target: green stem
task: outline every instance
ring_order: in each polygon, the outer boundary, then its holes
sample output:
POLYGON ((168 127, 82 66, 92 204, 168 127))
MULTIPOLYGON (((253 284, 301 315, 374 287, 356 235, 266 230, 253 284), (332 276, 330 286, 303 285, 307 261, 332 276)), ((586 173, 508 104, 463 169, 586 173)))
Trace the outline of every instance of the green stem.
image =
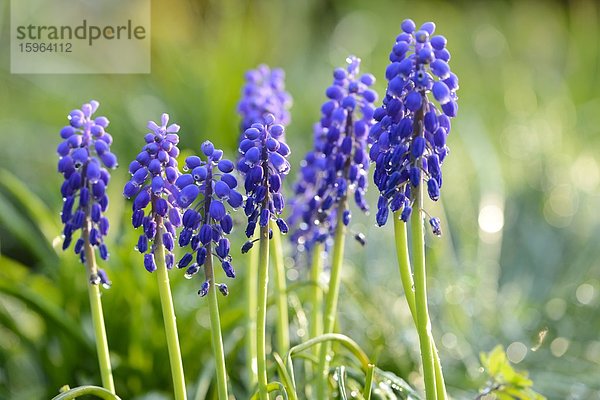
MULTIPOLYGON (((312 264, 310 272, 310 279, 314 284, 311 289, 311 296, 310 303, 312 307, 311 313, 310 334, 310 338, 315 338, 321 334, 322 326, 322 309, 323 293, 322 289, 319 285, 321 275, 323 267, 323 260, 322 256, 323 248, 323 243, 316 243, 312 251, 312 264)), ((318 347, 316 347, 315 355, 318 355, 318 347)))
POLYGON ((417 323, 416 318, 416 312, 414 288, 414 283, 413 281, 409 258, 408 247, 406 223, 400 219, 400 212, 396 211, 393 216, 396 245, 396 249, 402 285, 404 290, 406 299, 415 324, 417 323))
POLYGON ((165 260, 165 252, 162 237, 164 230, 161 217, 157 217, 157 232, 154 240, 155 252, 155 259, 157 267, 157 278, 166 336, 168 350, 173 382, 175 398, 177 400, 186 400, 186 395, 185 382, 180 348, 177 330, 174 308, 169 281, 168 273, 165 260))
POLYGON ((94 333, 96 340, 96 347, 98 355, 101 377, 103 386, 112 393, 115 393, 115 389, 109 353, 107 338, 104 321, 99 285, 90 283, 88 285, 88 291, 90 300, 94 333))
MULTIPOLYGON (((416 327, 418 325, 417 318, 415 301, 414 284, 412 276, 408 251, 407 230, 405 222, 401 220, 399 212, 394 212, 394 228, 395 234, 397 255, 402 284, 410 311, 416 327)), ((439 400, 444 400, 447 398, 444 379, 440 360, 436 345, 432 335, 430 339, 432 348, 437 396, 439 400)))
POLYGON ((88 291, 90 303, 93 327, 102 383, 104 387, 112 393, 116 393, 113 378, 108 344, 104 319, 101 300, 101 296, 98 279, 95 255, 92 245, 90 243, 90 237, 91 219, 87 215, 82 234, 84 242, 84 251, 88 276, 88 291))
MULTIPOLYGON (((324 335, 332 333, 334 329, 337 307, 341 278, 341 273, 343 261, 346 228, 343 222, 343 212, 346 208, 346 199, 345 197, 340 200, 338 207, 338 212, 334 240, 334 244, 329 286, 325 302, 323 331, 324 335)), ((317 381, 317 399, 326 399, 326 393, 329 367, 328 356, 331 346, 329 342, 325 342, 320 348, 319 361, 317 372, 319 375, 317 381)))
MULTIPOLYGON (((248 374, 248 387, 253 389, 257 382, 257 341, 256 337, 257 301, 257 283, 256 278, 258 274, 258 249, 252 248, 249 252, 250 257, 248 267, 246 278, 247 307, 246 324, 246 367, 248 374)), ((250 240, 254 240, 253 236, 250 240)))
POLYGON ((259 398, 265 400, 269 400, 268 388, 266 354, 266 325, 268 277, 269 257, 269 225, 260 228, 258 266, 257 301, 257 319, 256 323, 257 339, 257 362, 259 398))
POLYGON ((289 349, 290 344, 289 339, 289 324, 287 296, 286 277, 282 248, 281 235, 276 225, 271 220, 271 228, 273 232, 273 244, 272 249, 274 265, 275 295, 275 302, 277 310, 276 332, 277 346, 277 351, 281 354, 286 354, 289 349))
POLYGON ((445 385, 445 381, 443 375, 442 368, 438 352, 433 336, 430 337, 433 356, 434 370, 436 387, 437 399, 440 400, 447 400, 447 395, 445 385))
POLYGON ((71 389, 67 387, 65 391, 61 391, 61 393, 51 399, 54 400, 72 400, 77 398, 83 396, 91 395, 105 400, 121 400, 118 396, 108 390, 107 389, 95 386, 82 386, 71 389))
POLYGON ((372 384, 374 373, 375 365, 373 364, 369 364, 368 367, 366 374, 365 385, 363 392, 363 396, 365 400, 371 400, 372 384))
POLYGON ((425 254, 423 217, 423 181, 418 187, 414 189, 416 193, 414 206, 411 221, 413 248, 414 274, 417 329, 419 338, 425 386, 426 400, 437 400, 436 386, 431 336, 431 330, 428 312, 427 300, 426 277, 425 254))
MULTIPOLYGON (((323 297, 323 290, 319 285, 323 267, 323 259, 322 255, 323 251, 323 243, 317 242, 312 250, 312 263, 310 273, 310 279, 313 284, 311 288, 310 297, 310 303, 312 307, 311 311, 309 331, 309 338, 314 338, 322 334, 322 325, 323 321, 322 317, 323 297)), ((306 363, 307 374, 311 375, 313 371, 313 366, 310 362, 306 363)), ((318 358, 320 353, 320 345, 316 345, 313 350, 314 356, 318 358)), ((310 389, 309 394, 312 395, 312 387, 306 386, 310 389)))
POLYGON ((227 400, 228 398, 226 369, 224 351, 222 338, 220 318, 217 294, 217 289, 214 277, 213 262, 210 242, 207 246, 208 256, 205 262, 205 268, 204 266, 206 280, 209 282, 209 288, 208 297, 211 326, 211 336, 216 369, 218 400, 227 400))

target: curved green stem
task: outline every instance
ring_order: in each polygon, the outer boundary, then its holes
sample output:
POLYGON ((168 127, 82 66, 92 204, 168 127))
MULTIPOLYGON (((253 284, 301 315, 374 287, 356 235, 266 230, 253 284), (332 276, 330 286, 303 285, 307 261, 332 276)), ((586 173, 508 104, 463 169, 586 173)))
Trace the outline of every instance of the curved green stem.
MULTIPOLYGON (((309 349, 314 346, 325 343, 334 342, 338 342, 349 350, 356 358, 359 362, 364 372, 367 373, 371 363, 367 355, 354 340, 347 336, 342 334, 331 333, 329 334, 324 334, 297 345, 291 348, 286 357, 286 361, 288 368, 293 367, 292 360, 292 356, 309 349)), ((322 348, 326 346, 321 346, 322 348)))
POLYGON ((266 315, 267 311, 269 252, 269 225, 260 228, 258 266, 257 303, 257 319, 256 323, 257 339, 256 349, 257 349, 258 390, 260 400, 269 400, 267 373, 266 352, 266 315))
POLYGON ((204 267, 206 279, 209 283, 208 299, 211 325, 211 337, 216 369, 218 400, 228 400, 227 380, 224 351, 217 294, 217 289, 214 277, 213 261, 210 243, 207 246, 208 255, 204 267))
POLYGON ((154 242, 155 248, 155 259, 157 267, 157 279, 162 310, 168 351, 171 368, 174 390, 175 400, 186 400, 186 394, 184 374, 175 316, 174 308, 169 281, 168 273, 165 260, 165 252, 162 239, 164 228, 162 225, 162 218, 157 217, 157 231, 154 242))
POLYGON ((289 328, 288 305, 287 296, 286 277, 281 238, 281 235, 276 225, 271 220, 271 228, 273 232, 273 239, 272 253, 274 264, 275 298, 277 313, 276 329, 277 349, 278 353, 285 354, 289 349, 289 328))
MULTIPOLYGON (((405 222, 401 220, 399 212, 394 212, 394 226, 396 245, 397 256, 398 260, 401 279, 406 298, 415 326, 418 324, 417 319, 415 300, 414 285, 408 251, 407 230, 405 222)), ((430 338, 433 357, 436 388, 437 396, 439 400, 445 400, 447 397, 442 369, 436 344, 432 336, 430 338)))
POLYGON ((413 245, 414 274, 417 329, 419 337, 426 396, 427 400, 436 400, 437 396, 431 336, 431 330, 428 312, 427 300, 426 277, 425 254, 423 217, 423 182, 415 189, 416 193, 415 200, 411 222, 413 245))
MULTIPOLYGON (((332 333, 334 329, 337 307, 341 278, 341 273, 343 261, 346 228, 343 222, 343 211, 346 207, 346 199, 345 197, 339 202, 334 240, 334 244, 329 286, 325 302, 323 332, 325 334, 332 333)), ((317 373, 321 376, 317 376, 317 399, 326 399, 327 381, 329 368, 328 355, 331 347, 330 343, 326 342, 320 347, 319 361, 317 373)))
POLYGON ((101 399, 108 400, 121 400, 118 396, 108 390, 107 389, 95 386, 81 386, 75 388, 69 389, 55 396, 52 400, 72 400, 85 395, 90 395, 95 396, 101 399))
MULTIPOLYGON (((283 399, 284 400, 288 400, 289 398, 284 385, 282 383, 278 382, 270 382, 272 383, 268 383, 266 388, 267 392, 268 393, 272 392, 279 391, 283 399)), ((253 400, 260 398, 260 392, 256 393, 254 393, 250 399, 253 400)))
POLYGON ((90 303, 93 327, 101 377, 103 387, 114 394, 115 390, 106 331, 101 300, 101 296, 97 274, 98 269, 96 263, 95 254, 92 246, 90 243, 90 230, 91 220, 88 216, 84 225, 82 235, 84 242, 84 251, 88 276, 89 277, 87 285, 90 303))
POLYGON ((298 400, 298 396, 296 392, 296 387, 294 377, 290 375, 288 370, 285 365, 285 363, 281 357, 278 353, 274 353, 273 356, 275 360, 277 367, 278 373, 282 381, 282 383, 285 388, 290 400, 298 400))
MULTIPOLYGON (((246 313, 246 367, 248 375, 248 387, 253 389, 257 382, 257 340, 256 336, 257 304, 257 283, 256 278, 258 274, 258 249, 252 248, 249 252, 249 262, 246 277, 246 292, 247 296, 246 300, 247 304, 246 313)), ((253 236, 250 240, 254 240, 253 236)))

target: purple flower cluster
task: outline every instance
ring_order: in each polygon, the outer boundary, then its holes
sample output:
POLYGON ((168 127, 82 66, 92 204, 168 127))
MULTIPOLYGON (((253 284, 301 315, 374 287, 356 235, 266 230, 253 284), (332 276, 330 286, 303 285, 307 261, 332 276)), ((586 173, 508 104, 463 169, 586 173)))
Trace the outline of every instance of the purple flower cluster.
POLYGON ((365 195, 369 163, 367 151, 368 133, 373 123, 374 106, 373 102, 377 100, 377 93, 369 88, 376 82, 372 74, 359 75, 360 59, 349 56, 347 69, 335 68, 333 84, 327 88, 325 93, 328 99, 321 107, 322 116, 320 122, 315 125, 314 140, 314 147, 306 156, 302 164, 299 178, 294 188, 295 196, 290 221, 295 227, 292 239, 302 248, 309 248, 316 242, 322 242, 335 233, 337 212, 343 212, 342 222, 346 225, 350 223, 351 215, 346 199, 352 192, 357 206, 364 212, 368 211, 365 195))
POLYGON ((290 114, 288 110, 292 104, 292 99, 289 93, 285 91, 285 74, 283 70, 277 68, 271 70, 267 65, 260 65, 257 69, 248 71, 244 77, 246 82, 243 88, 242 97, 238 105, 238 111, 242 117, 242 121, 241 126, 243 131, 249 128, 255 123, 259 123, 264 124, 266 115, 272 114, 279 123, 285 126, 290 123, 290 114))
MULTIPOLYGON (((82 230, 82 235, 76 242, 74 246, 75 253, 79 255, 82 263, 86 261, 84 247, 89 239, 89 245, 99 248, 100 257, 105 260, 108 258, 108 251, 103 239, 107 234, 109 227, 108 219, 103 215, 109 204, 106 188, 111 178, 107 168, 115 168, 117 164, 116 156, 110 152, 112 136, 104 130, 110 122, 105 116, 92 117, 100 104, 93 100, 70 112, 68 118, 70 124, 62 128, 60 135, 63 140, 58 146, 57 152, 60 157, 58 164, 58 171, 63 175, 65 180, 62 185, 61 190, 64 201, 61 215, 61 219, 64 224, 64 235, 63 250, 69 248, 75 231, 82 230)), ((109 284, 105 273, 98 271, 98 276, 90 277, 99 283, 109 284)))
MULTIPOLYGON (((284 198, 281 192, 282 180, 289 172, 290 165, 287 159, 291 151, 283 140, 284 128, 282 124, 275 124, 275 117, 271 114, 267 114, 264 119, 265 124, 255 123, 245 131, 239 146, 240 157, 237 168, 244 177, 244 184, 247 196, 244 207, 245 213, 248 218, 248 224, 246 230, 246 234, 248 238, 253 236, 257 223, 262 227, 266 227, 271 219, 275 221, 282 234, 288 233, 288 227, 285 221, 279 217, 284 207, 284 198)), ((247 242, 243 248, 243 252, 247 252, 252 246, 252 242, 247 242)))
MULTIPOLYGON (((202 152, 206 158, 206 162, 197 156, 189 156, 185 161, 184 171, 188 171, 177 178, 175 184, 179 190, 178 203, 181 208, 185 210, 182 220, 183 228, 179 237, 179 243, 180 247, 191 246, 191 252, 186 253, 178 263, 178 268, 187 268, 185 277, 191 279, 205 263, 208 257, 217 256, 226 275, 230 278, 235 278, 235 272, 231 264, 230 247, 230 240, 224 237, 231 232, 233 227, 233 219, 227 211, 224 203, 228 203, 232 208, 239 208, 243 203, 243 196, 236 190, 237 180, 232 173, 234 169, 234 162, 223 158, 223 151, 215 148, 211 141, 205 141, 201 146, 202 152)), ((210 282, 206 280, 199 291, 199 295, 204 296, 208 293, 210 282)), ((227 295, 228 291, 226 284, 217 284, 222 294, 227 295)))
POLYGON ((179 154, 177 146, 179 139, 178 132, 180 128, 176 123, 167 126, 169 119, 168 114, 163 114, 161 120, 161 127, 151 120, 148 124, 148 128, 152 131, 144 136, 146 144, 136 158, 129 166, 131 177, 130 181, 126 183, 123 194, 127 198, 134 197, 132 221, 134 228, 143 227, 143 232, 139 237, 136 249, 144 255, 144 266, 150 273, 157 269, 154 254, 154 242, 158 238, 157 234, 161 233, 160 240, 167 250, 166 261, 167 268, 171 269, 174 263, 173 251, 176 234, 175 228, 181 225, 181 214, 178 208, 177 199, 180 193, 175 184, 180 175, 176 159, 179 154))
MULTIPOLYGON (((456 117, 458 80, 448 65, 450 54, 446 47, 446 39, 440 35, 433 35, 436 25, 430 21, 424 24, 417 31, 413 20, 404 20, 401 25, 403 32, 397 38, 390 55, 391 64, 386 68, 386 77, 389 82, 383 105, 376 110, 374 117, 377 122, 370 130, 371 143, 370 158, 376 164, 374 180, 381 194, 378 203, 377 224, 381 226, 386 223, 389 212, 401 211, 402 220, 407 221, 411 214, 417 187, 425 180, 429 197, 436 202, 439 198, 442 181, 441 165, 448 153, 446 142, 450 129, 450 118, 456 117)), ((435 234, 441 234, 438 219, 433 218, 430 222, 435 234)))

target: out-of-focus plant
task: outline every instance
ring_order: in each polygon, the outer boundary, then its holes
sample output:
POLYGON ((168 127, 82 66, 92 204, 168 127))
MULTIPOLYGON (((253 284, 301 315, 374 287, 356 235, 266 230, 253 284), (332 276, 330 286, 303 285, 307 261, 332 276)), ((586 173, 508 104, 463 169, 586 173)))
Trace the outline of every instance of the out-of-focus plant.
POLYGON ((480 360, 485 373, 489 377, 485 387, 481 389, 479 394, 475 400, 545 400, 546 398, 532 389, 533 382, 528 376, 526 371, 516 371, 510 363, 502 346, 498 345, 488 353, 480 353, 480 360))

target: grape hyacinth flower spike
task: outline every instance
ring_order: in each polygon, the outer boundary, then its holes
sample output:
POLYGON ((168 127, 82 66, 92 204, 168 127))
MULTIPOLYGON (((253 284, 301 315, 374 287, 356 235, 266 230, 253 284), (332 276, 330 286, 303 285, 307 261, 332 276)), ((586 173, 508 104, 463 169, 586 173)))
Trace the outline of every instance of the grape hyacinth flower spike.
MULTIPOLYGON (((376 123, 369 134, 373 144, 370 153, 370 158, 375 164, 374 181, 381 194, 378 204, 377 224, 381 226, 386 223, 389 213, 399 211, 402 221, 408 221, 413 209, 418 186, 424 183, 430 198, 435 202, 439 199, 442 182, 441 166, 449 152, 446 142, 451 128, 450 118, 456 117, 458 78, 449 68, 450 53, 446 48, 447 39, 440 35, 433 35, 436 25, 428 21, 417 31, 413 21, 405 20, 402 24, 403 33, 399 34, 390 56, 391 63, 386 70, 386 77, 389 82, 383 105, 375 111, 376 123)), ((433 223, 434 233, 441 233, 439 226, 433 223)))
MULTIPOLYGON (((252 237, 257 225, 268 230, 269 221, 273 220, 281 233, 286 234, 289 229, 287 223, 280 216, 285 204, 283 195, 281 191, 283 178, 290 172, 290 165, 287 159, 290 153, 290 149, 282 139, 284 128, 282 124, 275 124, 275 117, 269 113, 265 118, 265 124, 255 123, 245 131, 244 137, 240 143, 239 150, 241 156, 237 168, 244 177, 244 185, 247 195, 244 205, 244 210, 248 218, 248 222, 245 233, 248 238, 252 237)), ((242 247, 246 250, 252 247, 252 242, 248 242, 242 247)))
MULTIPOLYGON (((373 121, 374 103, 377 99, 377 93, 370 88, 376 82, 372 74, 359 74, 360 59, 349 56, 346 68, 335 68, 333 75, 333 84, 326 89, 325 93, 328 99, 321 107, 321 121, 315 126, 314 147, 306 156, 302 164, 299 179, 295 186, 296 197, 293 204, 291 221, 295 229, 292 238, 300 248, 313 249, 312 279, 318 282, 321 269, 320 254, 327 242, 333 242, 333 253, 328 294, 325 299, 323 331, 319 329, 321 295, 317 286, 312 294, 313 313, 311 336, 315 337, 321 333, 328 334, 334 331, 346 231, 351 219, 348 197, 353 197, 358 208, 364 212, 368 211, 365 196, 369 163, 367 149, 368 133, 373 121)), ((328 367, 327 356, 331 346, 326 343, 320 346, 318 371, 321 375, 317 381, 317 398, 326 398, 328 367)))
POLYGON ((213 266, 213 256, 219 260, 226 277, 235 278, 235 272, 231 264, 230 241, 225 237, 233 230, 233 220, 227 209, 226 204, 235 209, 243 205, 243 197, 236 189, 238 184, 233 172, 235 163, 223 157, 223 151, 215 148, 211 141, 206 141, 200 146, 206 160, 196 156, 186 157, 184 169, 187 173, 181 174, 174 184, 179 188, 178 205, 185 210, 183 217, 183 228, 179 237, 179 246, 189 247, 191 251, 184 254, 178 264, 178 268, 186 268, 185 278, 190 279, 203 268, 204 272, 204 280, 197 294, 203 297, 208 295, 212 340, 217 372, 217 385, 220 399, 227 399, 227 382, 218 303, 216 291, 226 296, 229 292, 226 284, 216 282, 213 266))
MULTIPOLYGON (((391 62, 386 70, 388 86, 382 106, 377 109, 374 116, 377 122, 370 130, 371 143, 370 158, 375 164, 374 181, 380 192, 376 222, 381 227, 388 219, 389 211, 393 212, 397 251, 403 288, 419 335, 426 393, 427 399, 446 399, 444 380, 436 347, 430 329, 427 301, 423 217, 426 213, 423 209, 424 191, 434 201, 439 200, 442 183, 441 167, 448 154, 447 139, 451 127, 450 120, 457 115, 457 100, 458 78, 449 68, 450 53, 446 47, 447 41, 442 35, 434 35, 435 25, 432 21, 424 24, 417 30, 413 20, 406 20, 401 23, 402 32, 397 38, 389 57, 391 62), (405 223, 411 219, 413 241, 412 254, 414 266, 414 283, 410 264, 406 228, 405 223)), ((430 216, 429 223, 435 236, 441 235, 440 219, 430 216)))
MULTIPOLYGON (((69 114, 69 124, 62 129, 60 135, 63 140, 56 149, 59 155, 58 170, 63 176, 65 180, 62 185, 61 190, 64 200, 61 219, 64 224, 63 251, 72 244, 73 234, 81 230, 81 237, 75 242, 74 249, 79 256, 82 263, 86 263, 86 257, 91 254, 85 251, 84 241, 89 239, 89 246, 97 249, 101 258, 107 261, 109 254, 104 239, 108 232, 109 226, 108 220, 103 214, 108 207, 108 197, 105 191, 110 179, 109 170, 117 167, 117 158, 110 150, 112 136, 104 130, 110 122, 103 116, 92 118, 99 105, 97 101, 92 100, 69 114)), ((102 282, 94 262, 90 272, 90 280, 96 284, 102 283, 106 287, 110 286, 108 281, 102 282)))
POLYGON ((130 181, 126 183, 123 193, 126 198, 134 198, 133 205, 132 224, 134 228, 142 228, 136 248, 143 256, 144 267, 149 272, 156 271, 160 296, 176 400, 186 399, 185 384, 174 310, 167 270, 172 268, 174 264, 173 250, 176 237, 176 227, 181 226, 181 214, 177 202, 179 192, 175 183, 180 174, 176 158, 179 154, 178 144, 179 140, 178 132, 180 128, 177 124, 168 125, 170 115, 162 113, 161 126, 151 120, 147 126, 150 131, 144 138, 146 143, 134 161, 129 164, 130 181))
POLYGON ((307 153, 302 163, 298 180, 294 186, 295 197, 292 203, 292 212, 289 223, 293 226, 292 240, 296 242, 300 249, 309 249, 319 242, 324 242, 335 235, 338 213, 342 214, 341 220, 346 227, 351 221, 351 213, 346 200, 349 196, 353 197, 358 208, 365 213, 369 210, 365 198, 369 162, 367 150, 368 132, 373 123, 374 103, 377 99, 377 93, 370 88, 376 80, 372 74, 359 74, 360 59, 351 56, 347 59, 348 67, 334 69, 334 82, 326 91, 327 100, 321 107, 322 116, 320 122, 315 125, 313 149, 307 153))
MULTIPOLYGON (((231 264, 230 243, 226 237, 233 229, 233 220, 226 208, 225 203, 234 209, 243 206, 243 196, 236 190, 238 183, 233 173, 235 163, 222 157, 223 151, 215 148, 211 141, 205 141, 201 147, 202 152, 206 158, 206 162, 197 156, 186 157, 184 170, 189 171, 181 175, 175 183, 179 191, 178 204, 185 211, 183 215, 183 229, 179 238, 179 246, 184 247, 189 245, 191 252, 186 253, 177 264, 179 268, 186 268, 186 278, 190 279, 204 266, 212 270, 212 264, 206 264, 214 256, 218 258, 227 277, 235 279, 235 272, 231 264)), ((204 271, 208 275, 198 294, 204 297, 208 292, 208 287, 214 284, 212 271, 204 271)), ((223 284, 217 284, 220 291, 227 294, 227 286, 223 284)))
POLYGON ((105 190, 111 177, 107 169, 117 168, 117 158, 110 150, 112 136, 105 131, 110 121, 104 116, 93 117, 100 104, 93 100, 70 112, 68 125, 62 128, 60 135, 63 140, 58 146, 57 151, 59 156, 58 169, 65 179, 60 190, 64 200, 61 218, 64 228, 63 251, 69 247, 76 232, 81 230, 81 234, 75 243, 74 250, 86 267, 89 282, 88 287, 97 350, 103 386, 108 390, 115 393, 99 288, 100 283, 107 289, 110 285, 106 272, 96 266, 95 249, 97 248, 101 258, 106 261, 109 255, 104 239, 108 232, 109 224, 108 220, 103 214, 107 209, 109 200, 105 190))
POLYGON ((180 175, 176 158, 179 154, 178 144, 179 140, 178 132, 180 128, 176 123, 167 126, 169 118, 168 114, 162 114, 161 127, 151 120, 147 125, 151 132, 146 134, 144 138, 146 143, 142 150, 129 165, 130 181, 126 183, 123 194, 127 198, 134 198, 133 205, 132 226, 136 228, 143 227, 136 248, 144 257, 144 266, 150 272, 154 272, 157 268, 155 253, 158 241, 167 249, 166 264, 168 269, 172 269, 174 262, 173 251, 176 234, 175 228, 181 225, 181 213, 176 201, 179 192, 174 182, 180 175))
MULTIPOLYGON (((248 238, 252 237, 257 225, 260 226, 258 259, 259 257, 257 286, 258 290, 257 319, 257 377, 260 400, 268 399, 267 382, 266 351, 266 318, 269 251, 269 240, 272 235, 270 231, 270 221, 274 222, 282 234, 288 233, 288 227, 286 223, 280 216, 284 206, 284 198, 281 192, 282 180, 289 173, 290 165, 287 159, 290 153, 290 149, 282 139, 284 132, 283 125, 275 123, 275 117, 271 114, 265 115, 264 124, 256 123, 246 130, 239 146, 240 158, 238 162, 238 170, 244 175, 244 185, 247 196, 244 207, 248 220, 246 234, 248 238)), ((246 252, 253 246, 254 240, 249 240, 244 244, 242 251, 246 252)))
MULTIPOLYGON (((277 67, 272 69, 263 64, 245 73, 245 84, 242 90, 242 96, 238 106, 238 112, 241 117, 241 139, 243 140, 244 131, 256 123, 264 124, 266 115, 272 114, 279 123, 285 127, 290 121, 289 109, 292 103, 291 95, 285 91, 285 72, 277 67)), ((286 270, 283 260, 282 242, 279 232, 275 229, 271 243, 275 287, 274 295, 277 312, 276 327, 276 349, 281 354, 287 353, 289 346, 289 335, 286 270)), ((247 318, 248 334, 246 342, 248 381, 249 386, 253 386, 257 383, 256 370, 256 340, 254 336, 256 323, 256 295, 257 291, 256 282, 252 279, 246 279, 247 303, 247 318)), ((247 276, 256 276, 258 267, 258 251, 251 251, 247 269, 247 276)), ((252 239, 243 246, 242 252, 249 252, 253 243, 252 239)), ((277 139, 281 142, 285 140, 283 135, 277 139)))

